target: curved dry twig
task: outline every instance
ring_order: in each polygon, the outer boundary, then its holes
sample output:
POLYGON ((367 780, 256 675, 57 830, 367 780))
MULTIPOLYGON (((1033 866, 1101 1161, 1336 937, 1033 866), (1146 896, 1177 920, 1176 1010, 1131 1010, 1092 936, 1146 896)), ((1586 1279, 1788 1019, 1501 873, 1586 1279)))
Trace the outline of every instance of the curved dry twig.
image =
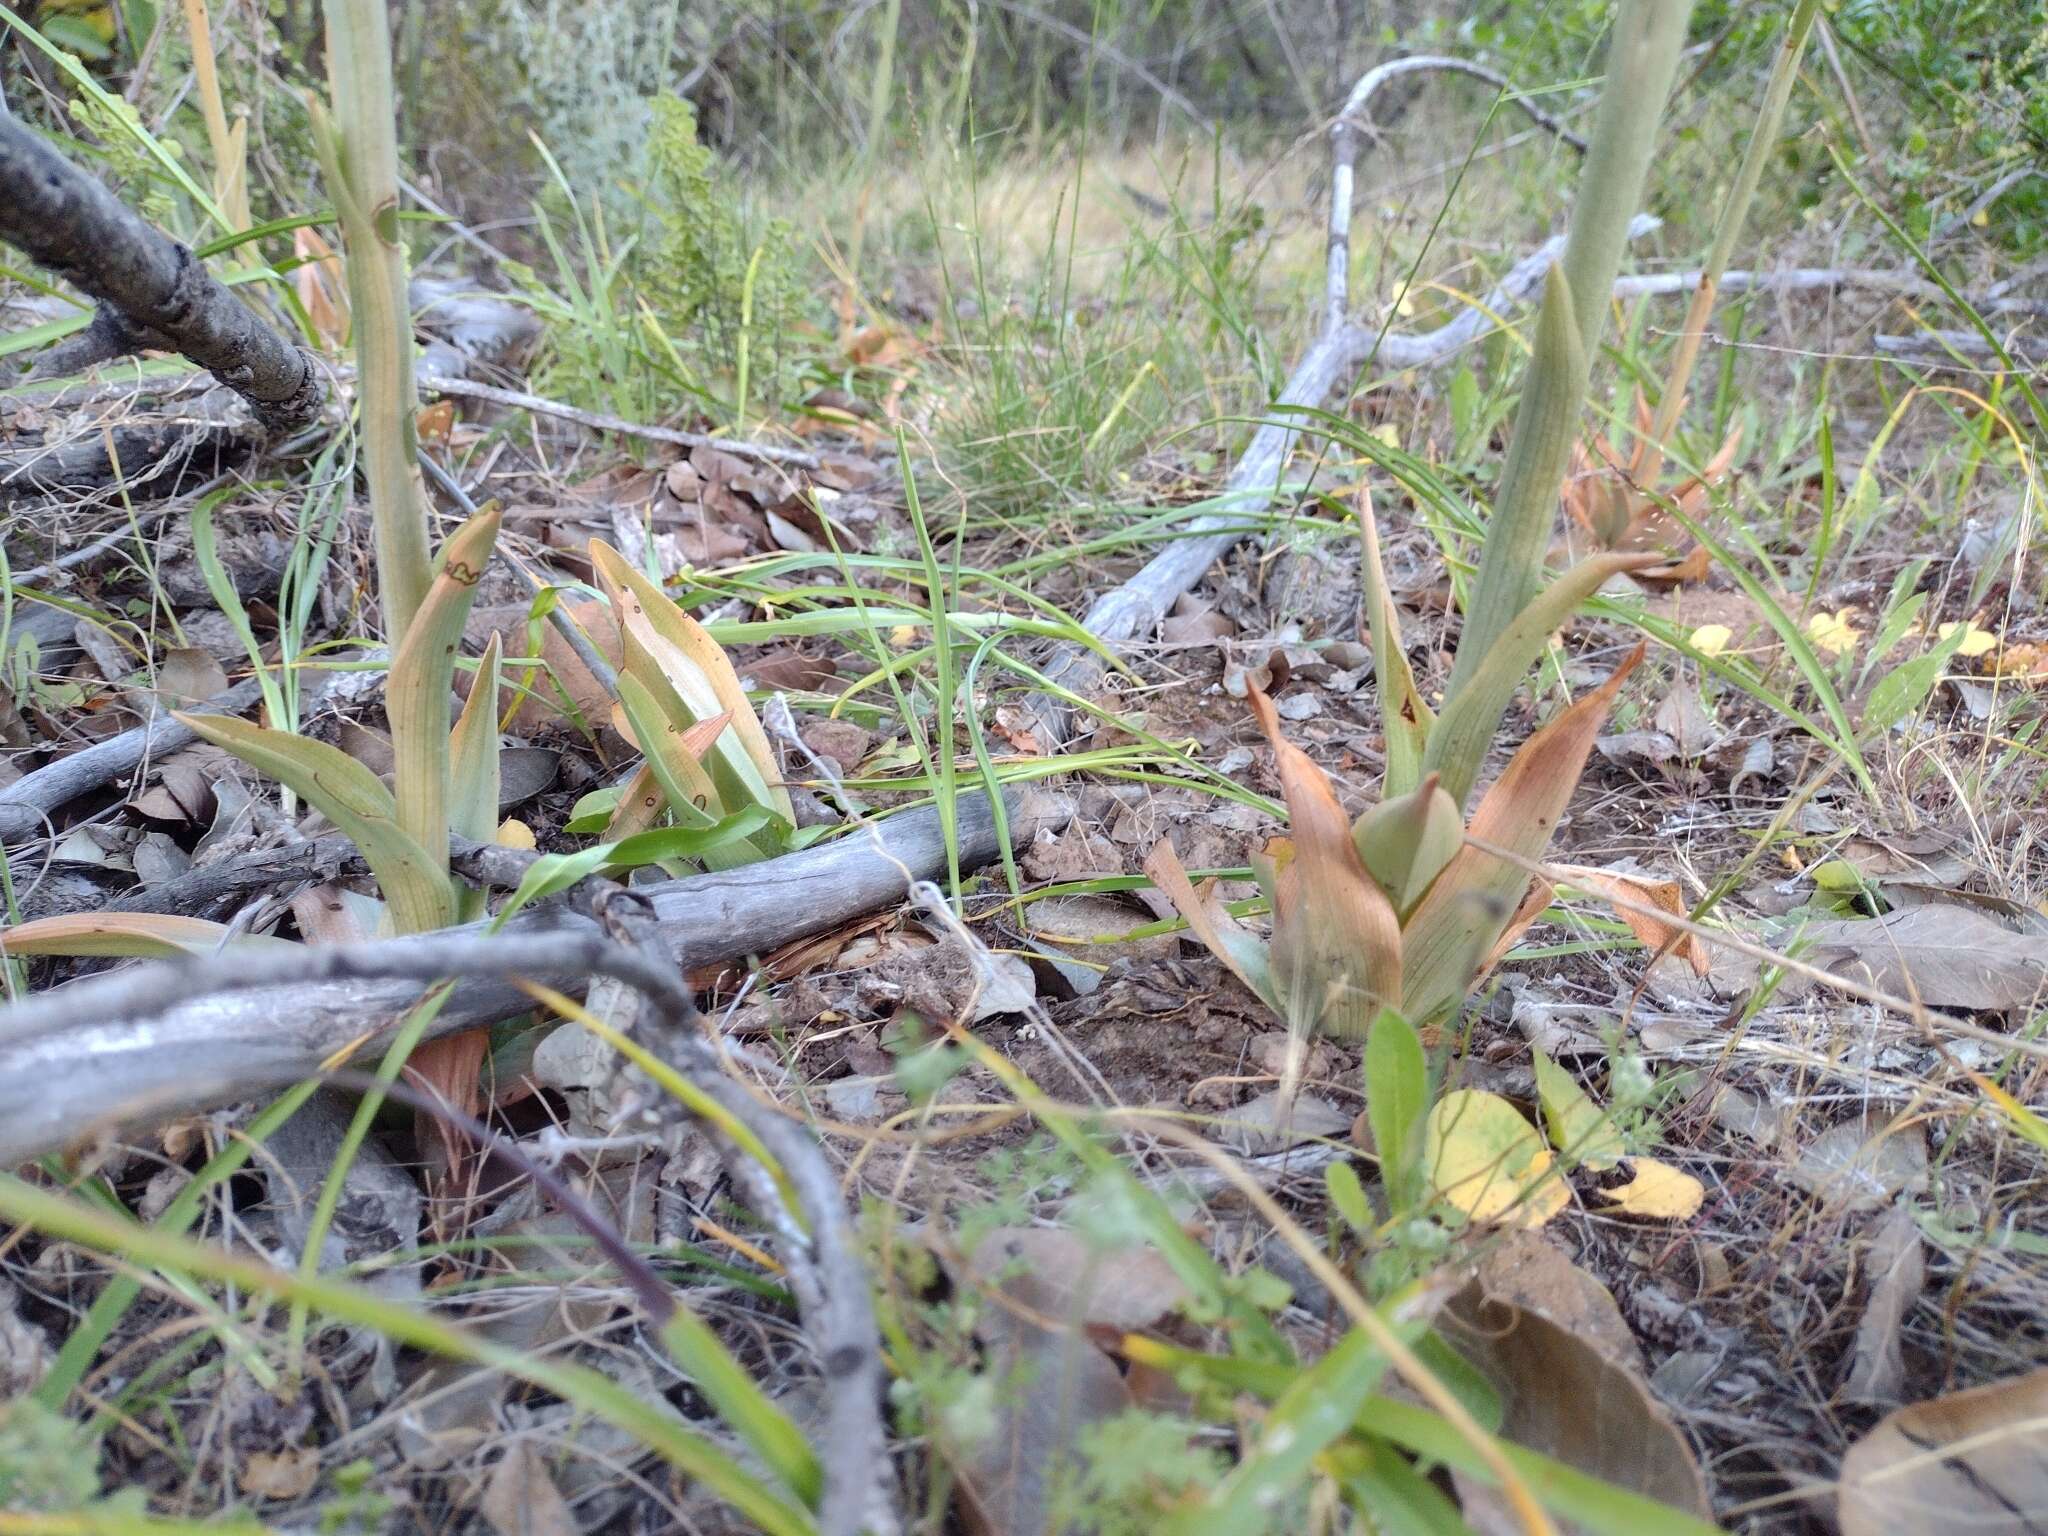
MULTIPOLYGON (((1479 306, 1422 335, 1401 335, 1361 326, 1349 319, 1349 250, 1356 159, 1368 131, 1370 98, 1389 81, 1413 73, 1444 72, 1468 75, 1493 84, 1543 128, 1583 149, 1556 119, 1515 94, 1504 77, 1468 62, 1431 55, 1383 63, 1360 78, 1332 125, 1332 181, 1322 332, 1294 368, 1274 406, 1231 471, 1220 497, 1227 509, 1201 515, 1122 585, 1096 600, 1082 620, 1088 632, 1115 650, 1155 628, 1175 601, 1244 536, 1245 518, 1271 505, 1301 429, 1301 410, 1321 408, 1368 363, 1377 361, 1395 369, 1427 366, 1440 362, 1476 339, 1500 312, 1533 294, 1563 246, 1555 238, 1518 263, 1479 306)), ((1088 693, 1102 678, 1102 662, 1090 649, 1062 642, 1041 669, 1053 685, 1072 693, 1088 693)), ((1070 736, 1071 716, 1058 698, 1041 692, 1032 704, 1041 744, 1054 748, 1070 736)))

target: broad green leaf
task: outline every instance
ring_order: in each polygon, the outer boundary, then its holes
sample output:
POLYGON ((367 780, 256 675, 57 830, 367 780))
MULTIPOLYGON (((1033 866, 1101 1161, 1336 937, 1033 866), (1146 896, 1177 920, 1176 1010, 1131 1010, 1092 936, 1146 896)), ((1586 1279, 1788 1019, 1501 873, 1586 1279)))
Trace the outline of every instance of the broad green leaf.
POLYGON ((330 745, 226 716, 176 713, 176 717, 201 737, 296 792, 355 842, 370 865, 400 932, 426 932, 450 925, 454 915, 454 892, 446 872, 446 836, 437 861, 402 829, 392 792, 367 767, 330 745))
MULTIPOLYGON (((1483 966, 1529 886, 1530 874, 1520 865, 1468 844, 1432 884, 1403 927, 1406 984, 1401 1012, 1419 1024, 1428 1024, 1459 1001, 1483 966)), ((1540 860, 1576 787, 1588 756, 1622 683, 1645 652, 1639 645, 1604 682, 1527 740, 1480 801, 1468 828, 1468 838, 1495 844, 1526 860, 1540 860)))
POLYGON ((1592 556, 1563 573, 1505 626, 1485 655, 1454 683, 1440 716, 1430 732, 1422 766, 1423 771, 1440 773, 1443 788, 1460 808, 1464 806, 1512 698, 1553 634, 1580 603, 1615 575, 1658 563, 1658 555, 1613 552, 1592 556))
POLYGON ((441 547, 437 573, 412 618, 390 667, 385 708, 396 758, 397 809, 400 827, 440 870, 446 870, 450 781, 451 691, 456 658, 476 588, 492 555, 501 515, 492 503, 467 520, 441 547))
POLYGON ((689 708, 691 723, 722 713, 732 714, 731 734, 721 740, 716 755, 750 785, 747 799, 761 801, 794 825, 795 815, 771 746, 727 656, 717 642, 658 587, 602 541, 592 541, 593 565, 614 607, 629 661, 636 650, 650 657, 689 708))
POLYGON ((1915 711, 1931 693, 1946 666, 1970 637, 1969 626, 1956 626, 1949 635, 1925 653, 1883 673, 1870 692, 1863 711, 1862 731, 1865 736, 1880 735, 1915 711))
MULTIPOLYGON (((729 804, 703 766, 729 718, 722 713, 684 728, 665 716, 658 701, 642 684, 640 674, 630 666, 616 679, 621 708, 678 825, 703 829, 717 823, 729 804)), ((780 852, 780 834, 787 829, 772 808, 758 801, 741 800, 738 807, 762 810, 761 827, 745 840, 720 843, 705 859, 708 868, 729 870, 780 852)))
POLYGON ((1427 1058, 1418 1033, 1397 1012, 1383 1010, 1366 1042, 1362 1059, 1369 1118, 1382 1179, 1393 1215, 1411 1211, 1419 1195, 1415 1179, 1420 1127, 1427 1111, 1429 1090, 1427 1058))
POLYGON ((1458 807, 1432 774, 1412 791, 1386 799, 1364 812, 1353 825, 1352 838, 1364 865, 1401 914, 1410 911, 1463 845, 1464 823, 1458 807))
POLYGON ((664 791, 670 812, 681 825, 710 826, 725 810, 719 790, 701 764, 701 756, 680 748, 679 739, 687 725, 676 723, 664 713, 661 700, 645 684, 637 670, 628 669, 618 676, 619 701, 635 745, 643 753, 647 766, 664 791))
POLYGON ((1387 763, 1382 793, 1388 799, 1409 793, 1421 783, 1423 754, 1435 717, 1416 686, 1401 640, 1398 612, 1387 584, 1369 492, 1361 492, 1358 508, 1361 549, 1361 599, 1373 652, 1376 692, 1387 745, 1387 763))
POLYGON ((1354 1509, 1369 1520, 1369 1529, 1383 1536, 1470 1536, 1457 1504, 1402 1455, 1378 1440, 1357 1439, 1332 1451, 1331 1461, 1354 1509))
POLYGON ((1627 1151, 1618 1129, 1567 1072, 1539 1048, 1532 1048, 1537 1093, 1552 1144, 1568 1164, 1598 1171, 1614 1168, 1627 1151))
POLYGON ((1427 1190, 1476 1223, 1539 1227, 1563 1210, 1569 1202, 1569 1192, 1540 1136, 1513 1104, 1497 1095, 1473 1090, 1455 1090, 1438 1101, 1426 1118, 1423 1134, 1423 1173, 1427 1190))
POLYGON ((185 916, 151 913, 99 911, 58 915, 17 924, 0 932, 0 954, 106 958, 119 957, 165 958, 189 954, 211 954, 221 949, 278 946, 289 942, 268 936, 241 934, 222 924, 185 916))
MULTIPOLYGON (((1237 1463, 1201 1504, 1181 1512, 1166 1528, 1186 1536, 1262 1536, 1273 1529, 1273 1511, 1307 1480, 1317 1456, 1348 1433, 1390 1363, 1364 1331, 1355 1327, 1315 1365, 1297 1375, 1276 1400, 1237 1463)), ((1388 1318, 1389 1325, 1409 1340, 1426 1325, 1388 1318)))
POLYGON ((1348 1161, 1334 1161, 1327 1166, 1325 1172, 1326 1193, 1330 1203, 1356 1235, 1364 1235, 1370 1233, 1375 1224, 1371 1207, 1357 1173, 1348 1161))

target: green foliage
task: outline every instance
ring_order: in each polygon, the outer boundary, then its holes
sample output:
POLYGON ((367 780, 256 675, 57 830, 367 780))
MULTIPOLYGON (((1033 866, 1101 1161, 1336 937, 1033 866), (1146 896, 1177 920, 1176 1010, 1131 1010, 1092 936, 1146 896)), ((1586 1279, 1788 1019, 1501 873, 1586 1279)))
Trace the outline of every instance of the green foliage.
POLYGON ((84 1426, 62 1418, 34 1398, 25 1396, 0 1405, 0 1510, 15 1512, 55 1512, 72 1510, 96 1498, 99 1492, 96 1454, 91 1437, 84 1426))
POLYGON ((698 354, 717 373, 739 373, 743 354, 751 383, 772 405, 789 397, 800 365, 794 339, 804 320, 807 300, 793 229, 784 218, 751 219, 730 178, 718 175, 714 153, 699 140, 696 110, 689 101, 671 95, 653 101, 645 199, 655 227, 644 237, 636 275, 639 291, 660 331, 686 352, 698 354))
POLYGON ((1055 1477, 1052 1505, 1055 1528, 1082 1536, 1149 1536, 1176 1509, 1215 1489, 1227 1467, 1217 1450, 1191 1443, 1191 1424, 1185 1419, 1133 1408, 1090 1427, 1077 1465, 1062 1465, 1055 1477))
POLYGON ((792 226, 780 218, 758 219, 697 134, 695 108, 672 95, 652 101, 645 176, 636 189, 642 223, 637 233, 614 239, 618 216, 608 211, 600 190, 584 189, 550 145, 542 148, 559 200, 567 204, 574 241, 563 239, 559 219, 544 200, 535 211, 555 271, 545 279, 529 270, 517 272, 535 309, 549 324, 546 346, 535 370, 541 388, 570 400, 638 419, 670 405, 679 386, 722 404, 735 418, 745 418, 751 402, 772 411, 792 399, 806 364, 800 341, 812 301, 792 226))
POLYGON ((1920 240, 1946 219, 1963 211, 2000 180, 2031 165, 2037 173, 2010 186, 1984 213, 1987 229, 2016 252, 2037 249, 2048 232, 2048 127, 2048 14, 2039 7, 1981 0, 1847 0, 1833 20, 1842 41, 1878 79, 1873 98, 1904 114, 1906 122, 1878 136, 1903 225, 1920 240))

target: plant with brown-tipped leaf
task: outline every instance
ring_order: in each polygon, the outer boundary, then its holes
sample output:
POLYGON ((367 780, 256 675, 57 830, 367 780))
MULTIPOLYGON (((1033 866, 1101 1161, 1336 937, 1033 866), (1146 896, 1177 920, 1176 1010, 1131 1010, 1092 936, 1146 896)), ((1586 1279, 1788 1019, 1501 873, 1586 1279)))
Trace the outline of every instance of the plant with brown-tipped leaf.
POLYGON ((1552 636, 1578 604, 1614 576, 1660 563, 1654 552, 1613 551, 1592 555, 1545 585, 1544 563, 1564 472, 1579 435, 1589 375, 1629 222, 1639 202, 1690 11, 1689 0, 1634 0, 1621 6, 1609 52, 1607 83, 1564 258, 1547 282, 1530 366, 1443 707, 1430 710, 1406 662, 1369 502, 1361 508, 1362 592, 1387 747, 1382 802, 1350 822, 1322 770, 1282 737, 1270 701, 1254 693, 1252 704, 1275 751, 1293 832, 1291 857, 1258 870, 1273 910, 1271 943, 1262 943, 1195 892, 1168 844, 1156 848, 1147 869, 1208 946, 1298 1033, 1364 1038, 1387 1009, 1421 1027, 1446 1016, 1550 899, 1521 863, 1542 857, 1622 681, 1642 654, 1640 646, 1601 685, 1527 740, 1467 817, 1465 807, 1510 702, 1552 636))

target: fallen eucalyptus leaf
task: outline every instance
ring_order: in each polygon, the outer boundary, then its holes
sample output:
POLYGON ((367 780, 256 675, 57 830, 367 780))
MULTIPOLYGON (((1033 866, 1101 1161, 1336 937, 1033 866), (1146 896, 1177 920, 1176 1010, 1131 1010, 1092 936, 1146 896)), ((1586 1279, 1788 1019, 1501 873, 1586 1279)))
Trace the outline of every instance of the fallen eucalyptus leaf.
POLYGON ((1839 1495, 1841 1536, 1930 1536, 2035 1531, 2048 1501, 2048 1368, 2024 1376, 1897 1409, 1850 1449, 1842 1465, 1839 1495))
POLYGON ((2048 949, 2036 938, 2016 933, 1993 918, 1959 905, 1909 907, 1877 919, 1819 922, 1806 926, 1807 958, 1833 972, 1932 1007, 1977 1010, 2004 1010, 2031 1007, 2048 994, 2048 949))
POLYGON ((1607 1212, 1674 1221, 1687 1220, 1697 1213, 1704 1201, 1704 1187, 1693 1176, 1656 1159, 1638 1157, 1628 1160, 1634 1176, 1627 1184, 1599 1191, 1607 1212))

